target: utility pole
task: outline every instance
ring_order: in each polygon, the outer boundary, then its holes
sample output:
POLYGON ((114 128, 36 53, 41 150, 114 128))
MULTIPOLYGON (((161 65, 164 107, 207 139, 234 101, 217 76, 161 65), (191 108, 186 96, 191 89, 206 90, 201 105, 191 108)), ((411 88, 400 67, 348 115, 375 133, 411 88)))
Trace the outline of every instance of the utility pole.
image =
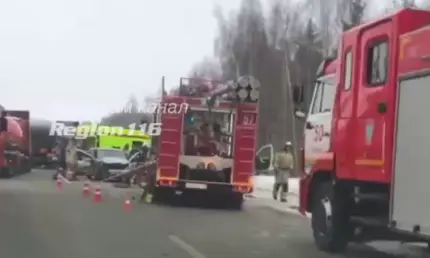
POLYGON ((162 76, 161 83, 161 97, 166 95, 165 86, 165 76, 162 76))
MULTIPOLYGON (((295 109, 295 105, 293 99, 293 95, 291 81, 290 67, 288 45, 284 50, 283 66, 282 79, 283 86, 286 98, 286 107, 285 105, 286 110, 290 110, 290 114, 288 114, 291 118, 290 125, 292 128, 291 133, 292 131, 292 141, 293 149, 294 167, 295 175, 298 175, 298 160, 299 148, 297 139, 296 124, 295 109)), ((286 118, 286 126, 288 127, 290 122, 286 118)))

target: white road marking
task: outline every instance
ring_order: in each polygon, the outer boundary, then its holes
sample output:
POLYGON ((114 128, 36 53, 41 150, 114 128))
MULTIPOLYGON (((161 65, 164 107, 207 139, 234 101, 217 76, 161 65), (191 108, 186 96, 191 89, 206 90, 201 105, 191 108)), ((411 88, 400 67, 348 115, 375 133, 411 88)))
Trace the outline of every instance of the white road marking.
POLYGON ((192 258, 207 258, 207 257, 198 251, 192 246, 182 240, 177 236, 173 235, 169 235, 169 239, 182 249, 188 253, 189 253, 192 258))

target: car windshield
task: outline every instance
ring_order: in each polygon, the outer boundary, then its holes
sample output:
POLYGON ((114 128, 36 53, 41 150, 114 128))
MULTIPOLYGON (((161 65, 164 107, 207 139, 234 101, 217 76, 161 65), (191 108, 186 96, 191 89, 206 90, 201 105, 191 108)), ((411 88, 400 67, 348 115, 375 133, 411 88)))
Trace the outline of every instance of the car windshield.
POLYGON ((97 152, 97 157, 100 158, 113 157, 127 159, 126 154, 125 152, 121 150, 109 149, 98 149, 97 152))

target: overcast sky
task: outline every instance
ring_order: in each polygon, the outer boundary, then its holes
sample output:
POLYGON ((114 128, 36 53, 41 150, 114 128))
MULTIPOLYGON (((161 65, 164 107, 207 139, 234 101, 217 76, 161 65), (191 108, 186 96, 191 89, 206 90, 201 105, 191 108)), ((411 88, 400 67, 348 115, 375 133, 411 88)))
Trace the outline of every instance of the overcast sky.
MULTIPOLYGON (((176 84, 181 76, 186 76, 192 65, 205 56, 211 56, 213 52, 213 40, 216 34, 216 24, 212 14, 214 4, 214 0, 56 0, 0 0, 0 103, 8 109, 30 109, 33 117, 55 119, 98 119, 103 115, 124 105, 131 93, 137 93, 138 99, 155 92, 161 81, 161 76, 166 75, 168 85, 176 84)), ((239 6, 239 0, 216 0, 216 3, 228 10, 239 6)))
MULTIPOLYGON (((213 40, 217 32, 216 23, 213 17, 213 8, 215 3, 223 7, 226 12, 239 6, 240 0, 71 0, 0 0, 0 104, 9 109, 29 109, 33 117, 55 119, 97 120, 103 115, 123 107, 129 96, 134 92, 140 100, 147 95, 153 95, 160 85, 161 77, 166 75, 168 87, 177 84, 181 76, 186 76, 193 65, 206 56, 213 56, 213 40)), ((389 0, 385 0, 369 9, 377 13, 389 0)), ((270 0, 261 1, 268 4, 270 0)))

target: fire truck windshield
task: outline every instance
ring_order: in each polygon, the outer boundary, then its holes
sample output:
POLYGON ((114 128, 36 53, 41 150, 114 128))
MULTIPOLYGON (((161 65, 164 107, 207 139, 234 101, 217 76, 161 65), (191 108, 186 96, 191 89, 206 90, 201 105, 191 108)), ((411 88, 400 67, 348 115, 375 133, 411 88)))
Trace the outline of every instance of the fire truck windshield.
POLYGON ((330 75, 319 78, 316 82, 314 90, 314 95, 311 107, 311 114, 322 113, 331 111, 334 103, 335 93, 335 75, 330 75))
POLYGON ((184 129, 184 147, 183 151, 185 155, 206 156, 218 155, 222 156, 230 156, 232 151, 231 144, 231 134, 233 130, 233 114, 225 112, 218 112, 215 110, 211 111, 211 115, 207 110, 191 110, 186 116, 183 131, 184 129))

